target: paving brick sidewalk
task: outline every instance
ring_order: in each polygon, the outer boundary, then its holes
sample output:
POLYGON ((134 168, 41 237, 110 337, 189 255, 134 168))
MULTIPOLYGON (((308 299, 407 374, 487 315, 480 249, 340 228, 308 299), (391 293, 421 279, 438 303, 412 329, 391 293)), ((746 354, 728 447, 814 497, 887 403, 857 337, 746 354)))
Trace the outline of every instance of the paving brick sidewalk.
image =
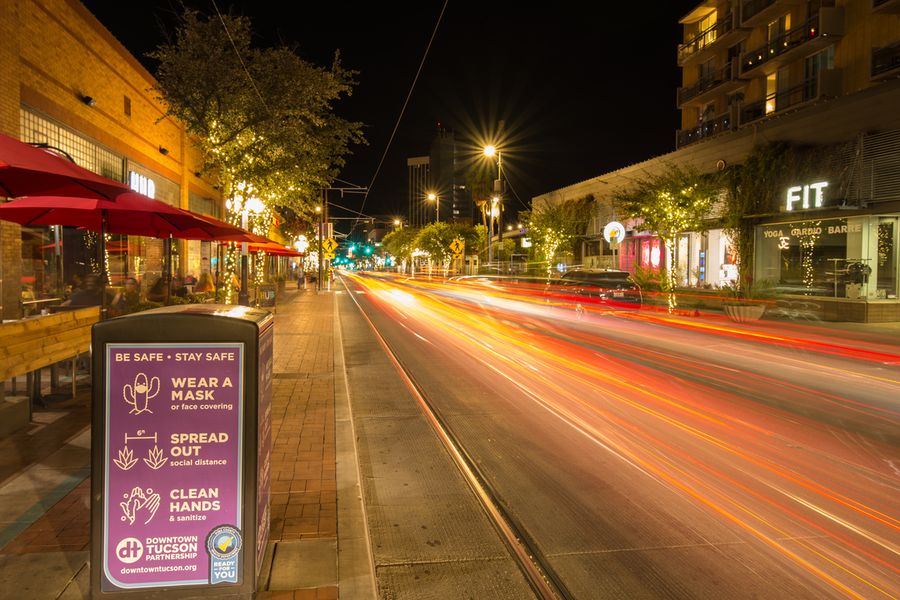
MULTIPOLYGON (((333 600, 338 598, 336 563, 337 509, 336 495, 333 295, 314 291, 289 289, 279 296, 276 308, 272 408, 273 440, 270 542, 288 547, 313 539, 335 548, 334 569, 313 574, 321 583, 309 586, 302 585, 304 577, 287 572, 276 550, 270 579, 265 582, 269 589, 256 595, 263 600, 299 599, 310 600, 333 600), (274 589, 280 584, 300 582, 303 587, 274 589)), ((87 567, 89 544, 89 456, 83 447, 68 448, 73 432, 88 427, 90 390, 80 389, 78 398, 55 412, 64 412, 65 428, 38 425, 1 441, 18 457, 35 457, 35 463, 19 459, 19 471, 0 481, 0 497, 5 489, 29 484, 20 476, 27 471, 38 472, 63 462, 73 469, 62 497, 45 494, 23 514, 10 514, 0 505, 0 523, 16 535, 0 546, 0 597, 5 598, 9 590, 16 590, 16 599, 89 598, 89 571, 87 567)))

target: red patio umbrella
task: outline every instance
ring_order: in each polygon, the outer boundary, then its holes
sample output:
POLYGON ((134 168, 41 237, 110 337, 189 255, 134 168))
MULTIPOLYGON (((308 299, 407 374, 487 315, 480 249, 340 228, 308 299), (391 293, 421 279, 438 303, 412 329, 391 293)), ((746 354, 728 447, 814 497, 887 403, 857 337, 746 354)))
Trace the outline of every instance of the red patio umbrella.
POLYGON ((115 200, 50 196, 23 197, 0 205, 0 219, 16 222, 24 226, 58 225, 81 227, 101 233, 99 251, 102 268, 101 277, 104 287, 106 270, 105 233, 137 235, 167 239, 173 238, 207 240, 236 239, 243 241, 254 241, 255 236, 237 226, 174 207, 165 203, 128 190, 115 196, 115 200))
POLYGON ((248 233, 241 228, 178 208, 129 190, 116 195, 114 200, 49 196, 36 196, 19 198, 0 205, 0 219, 16 222, 24 226, 59 225, 81 227, 98 232, 148 236, 149 237, 211 240, 230 235, 239 237, 248 233))
POLYGON ((0 134, 0 194, 9 197, 44 195, 102 198, 111 198, 129 189, 127 185, 98 175, 84 168, 48 149, 27 144, 8 136, 0 134))

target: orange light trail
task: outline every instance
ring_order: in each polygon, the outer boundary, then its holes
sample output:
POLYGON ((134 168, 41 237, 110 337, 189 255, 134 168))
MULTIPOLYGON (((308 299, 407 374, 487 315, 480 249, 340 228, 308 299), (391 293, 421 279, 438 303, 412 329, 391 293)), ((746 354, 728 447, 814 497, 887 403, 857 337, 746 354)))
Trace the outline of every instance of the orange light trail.
POLYGON ((506 286, 448 285, 433 281, 351 275, 354 282, 366 288, 368 299, 386 314, 402 320, 404 328, 456 360, 473 361, 576 430, 645 475, 692 500, 765 545, 837 593, 851 598, 897 598, 900 572, 900 492, 898 442, 900 438, 900 351, 885 344, 836 342, 666 316, 636 312, 604 312, 597 320, 559 318, 558 311, 530 289, 520 295, 506 286), (749 371, 732 354, 753 348, 772 358, 768 372, 749 371), (792 364, 787 353, 798 351, 827 355, 831 364, 792 364), (854 397, 839 392, 848 376, 867 392, 854 397), (722 355, 712 350, 721 338, 739 345, 722 355), (674 347, 699 346, 696 356, 674 354, 674 347), (866 442, 849 448, 835 432, 866 442), (782 394, 766 404, 753 398, 782 394), (803 377, 805 386, 785 377, 803 377), (396 298, 404 298, 400 317, 396 298), (879 435, 865 434, 867 426, 879 435))

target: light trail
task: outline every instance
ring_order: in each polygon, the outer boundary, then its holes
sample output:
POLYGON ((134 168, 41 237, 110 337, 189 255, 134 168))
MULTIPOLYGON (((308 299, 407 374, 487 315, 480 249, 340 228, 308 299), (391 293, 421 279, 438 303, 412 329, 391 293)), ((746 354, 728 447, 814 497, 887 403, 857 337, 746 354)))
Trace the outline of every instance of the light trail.
MULTIPOLYGON (((601 322, 573 320, 575 327, 545 315, 554 308, 537 302, 530 292, 519 298, 507 288, 442 285, 428 280, 400 284, 416 301, 403 303, 406 327, 446 353, 471 360, 503 379, 507 384, 645 476, 693 500, 841 595, 857 598, 900 597, 900 507, 900 479, 892 466, 900 461, 896 442, 900 433, 900 351, 882 344, 822 342, 811 337, 799 338, 638 313, 603 315, 601 322), (847 423, 889 433, 886 444, 875 437, 853 448, 837 442, 831 432, 847 423), (703 349, 722 336, 757 353, 751 372, 736 355, 718 356, 703 349), (825 355, 832 364, 792 364, 790 374, 784 364, 797 349, 825 355), (856 394, 840 393, 847 375, 864 384, 856 394), (691 356, 673 354, 673 348, 695 345, 691 356), (784 378, 798 373, 806 384, 784 378)), ((396 282, 387 278, 353 277, 386 315, 395 315, 396 282)))

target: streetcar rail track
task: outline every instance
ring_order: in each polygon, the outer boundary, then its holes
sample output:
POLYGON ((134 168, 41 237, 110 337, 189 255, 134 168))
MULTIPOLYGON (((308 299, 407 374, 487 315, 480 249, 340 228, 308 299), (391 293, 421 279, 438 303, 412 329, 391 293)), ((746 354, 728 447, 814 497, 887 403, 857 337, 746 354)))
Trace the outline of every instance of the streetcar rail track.
POLYGON ((537 548, 526 532, 506 510, 489 483, 441 417, 439 413, 428 400, 425 393, 408 371, 389 343, 380 333, 359 302, 355 294, 351 293, 346 283, 342 278, 341 283, 369 326, 402 380, 423 411, 424 415, 456 465, 487 516, 535 593, 543 600, 570 600, 574 597, 537 548))

